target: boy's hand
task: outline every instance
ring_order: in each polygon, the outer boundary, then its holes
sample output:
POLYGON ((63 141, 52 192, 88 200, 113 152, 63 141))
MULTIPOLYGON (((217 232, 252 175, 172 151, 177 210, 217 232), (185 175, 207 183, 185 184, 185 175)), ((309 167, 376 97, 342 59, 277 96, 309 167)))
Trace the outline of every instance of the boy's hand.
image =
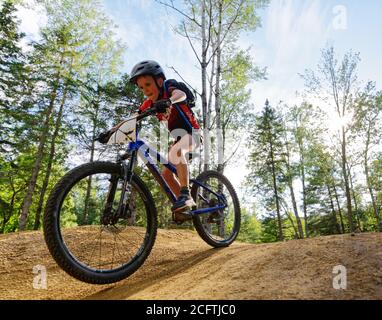
POLYGON ((172 104, 171 100, 169 99, 165 99, 161 100, 155 101, 153 105, 156 109, 158 113, 165 113, 167 110, 172 104))

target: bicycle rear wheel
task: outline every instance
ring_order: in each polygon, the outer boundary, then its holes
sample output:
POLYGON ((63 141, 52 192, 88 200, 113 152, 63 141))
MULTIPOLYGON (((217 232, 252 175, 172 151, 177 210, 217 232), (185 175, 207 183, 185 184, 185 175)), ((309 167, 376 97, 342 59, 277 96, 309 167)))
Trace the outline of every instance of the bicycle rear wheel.
POLYGON ((109 162, 94 162, 77 167, 66 174, 56 185, 52 191, 47 202, 44 217, 44 234, 46 243, 53 257, 60 267, 72 276, 82 281, 95 284, 103 284, 116 282, 125 278, 133 273, 142 265, 149 254, 155 241, 157 228, 157 214, 153 199, 149 190, 138 176, 133 175, 131 185, 127 194, 129 200, 127 209, 124 214, 116 218, 115 214, 120 198, 123 180, 122 167, 117 164, 109 162), (116 186, 114 200, 110 202, 111 207, 106 208, 107 197, 111 183, 116 186))
POLYGON ((193 183, 191 190, 191 194, 197 205, 197 209, 216 207, 225 207, 206 214, 200 214, 193 216, 193 223, 198 233, 205 242, 214 247, 225 247, 230 245, 236 238, 240 229, 240 219, 241 221, 240 204, 237 195, 230 181, 223 175, 216 171, 205 171, 199 175, 196 179, 199 183, 193 183))

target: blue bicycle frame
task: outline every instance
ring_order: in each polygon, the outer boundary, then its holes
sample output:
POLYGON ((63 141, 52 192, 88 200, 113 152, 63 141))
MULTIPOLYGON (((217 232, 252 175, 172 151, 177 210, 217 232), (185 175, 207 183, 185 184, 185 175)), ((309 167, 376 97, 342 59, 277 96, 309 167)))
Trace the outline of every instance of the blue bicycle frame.
MULTIPOLYGON (((137 155, 145 162, 148 169, 165 192, 170 201, 173 203, 176 201, 176 197, 160 173, 159 168, 157 162, 161 163, 172 172, 177 176, 177 171, 174 165, 169 162, 160 154, 155 150, 149 146, 143 141, 138 138, 139 128, 137 128, 136 133, 136 142, 130 142, 128 146, 127 153, 133 156, 130 161, 134 161, 134 155, 137 155)), ((223 209, 227 207, 226 200, 224 195, 217 193, 212 190, 207 186, 195 179, 190 179, 190 182, 194 183, 203 188, 209 192, 215 195, 219 201, 219 203, 224 203, 217 206, 193 210, 189 212, 190 215, 194 215, 210 213, 220 209, 223 209)), ((199 192, 198 196, 208 202, 208 200, 203 198, 203 196, 199 192)), ((134 163, 130 167, 132 171, 134 163)))

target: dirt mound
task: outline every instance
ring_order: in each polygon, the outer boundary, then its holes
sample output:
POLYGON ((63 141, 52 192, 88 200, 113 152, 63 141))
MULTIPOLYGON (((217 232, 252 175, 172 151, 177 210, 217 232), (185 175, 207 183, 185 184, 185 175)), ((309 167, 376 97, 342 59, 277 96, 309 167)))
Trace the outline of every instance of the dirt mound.
POLYGON ((356 299, 382 299, 382 233, 333 236, 271 244, 246 244, 237 242, 228 248, 220 249, 213 249, 203 242, 195 232, 180 230, 158 230, 158 236, 151 254, 143 266, 129 278, 115 284, 102 286, 83 283, 69 276, 58 267, 48 252, 41 232, 30 232, 0 235, 0 299, 217 299, 356 299), (333 289, 333 268, 339 265, 346 267, 347 275, 347 286, 345 290, 333 289), (33 289, 34 276, 33 267, 38 265, 44 266, 47 271, 47 289, 33 289))

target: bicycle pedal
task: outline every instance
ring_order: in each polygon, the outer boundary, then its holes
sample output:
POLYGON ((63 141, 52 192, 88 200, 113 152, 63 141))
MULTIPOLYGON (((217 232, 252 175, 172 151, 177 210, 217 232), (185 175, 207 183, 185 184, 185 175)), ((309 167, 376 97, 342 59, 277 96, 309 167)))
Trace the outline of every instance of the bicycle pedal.
POLYGON ((174 224, 179 225, 177 226, 181 225, 186 222, 191 221, 192 221, 192 214, 188 211, 184 212, 173 212, 172 221, 171 223, 174 224))

